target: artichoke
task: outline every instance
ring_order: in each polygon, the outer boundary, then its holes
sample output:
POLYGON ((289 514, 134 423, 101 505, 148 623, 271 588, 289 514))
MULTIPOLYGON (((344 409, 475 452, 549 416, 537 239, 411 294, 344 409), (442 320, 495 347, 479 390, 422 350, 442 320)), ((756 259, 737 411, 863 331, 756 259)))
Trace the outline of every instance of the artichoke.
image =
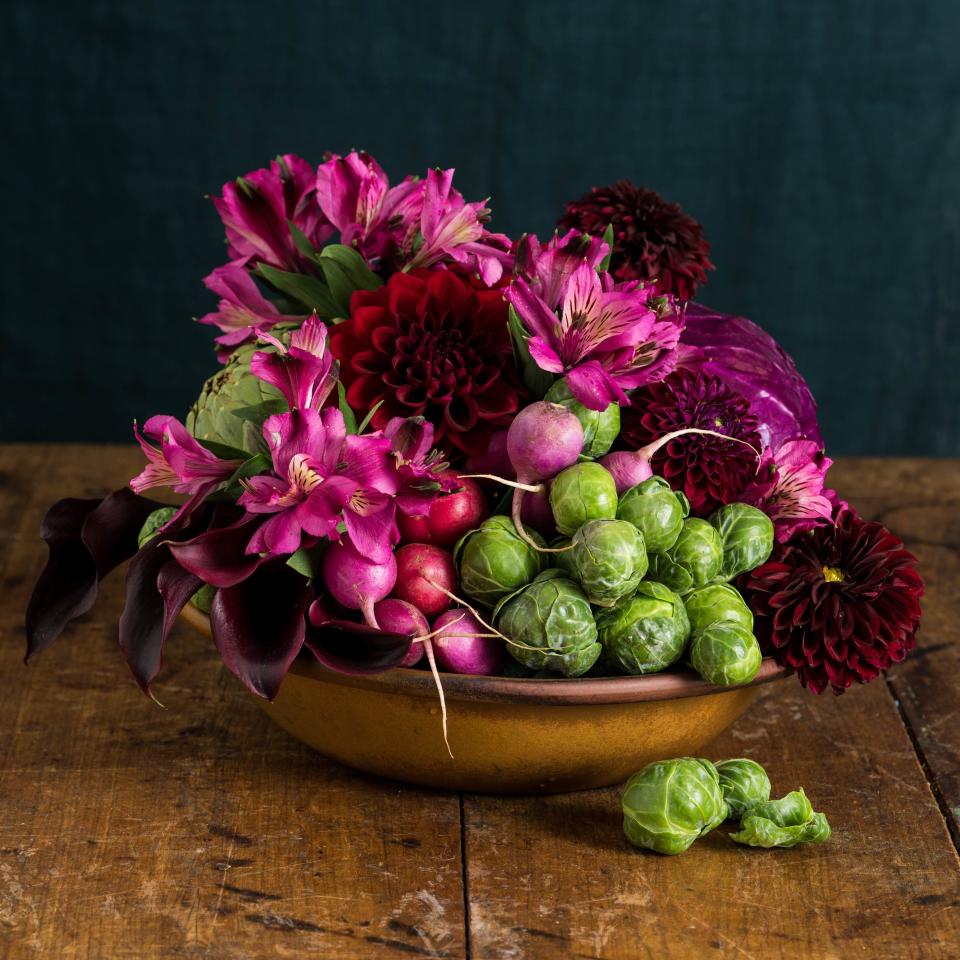
POLYGON ((581 526, 572 539, 571 568, 592 604, 609 607, 621 598, 633 594, 647 571, 648 563, 643 535, 629 522, 618 520, 592 520, 581 526))
MULTIPOLYGON (((454 557, 458 566, 461 586, 464 592, 474 599, 491 606, 503 597, 530 583, 542 568, 542 554, 519 537, 511 518, 496 514, 484 521, 480 527, 466 534, 454 547, 454 557)), ((545 543, 534 531, 528 531, 530 537, 542 547, 545 543)))
POLYGON ((515 643, 508 644, 508 650, 515 660, 535 670, 554 670, 568 677, 582 676, 594 665, 601 653, 601 647, 597 640, 597 627, 587 598, 577 584, 565 577, 562 570, 551 568, 538 576, 532 583, 513 595, 503 599, 494 611, 495 626, 515 643))
POLYGON ((186 416, 185 425, 194 437, 200 441, 254 454, 263 448, 261 429, 264 421, 270 415, 287 409, 284 399, 277 389, 253 375, 250 369, 250 361, 255 351, 264 347, 253 344, 245 344, 238 348, 230 357, 225 366, 205 382, 200 395, 186 416))
POLYGON ((586 407, 575 399, 565 380, 559 379, 550 387, 543 399, 547 401, 559 404, 570 410, 580 421, 584 435, 582 454, 595 459, 601 457, 609 451, 620 430, 620 406, 616 403, 610 403, 604 411, 596 411, 586 407))

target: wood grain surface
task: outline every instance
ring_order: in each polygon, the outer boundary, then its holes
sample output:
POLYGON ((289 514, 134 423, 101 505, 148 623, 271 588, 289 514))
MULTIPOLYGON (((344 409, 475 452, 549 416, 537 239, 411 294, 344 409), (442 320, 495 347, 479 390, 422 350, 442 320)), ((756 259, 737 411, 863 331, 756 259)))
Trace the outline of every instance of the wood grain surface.
POLYGON ((679 858, 663 858, 632 850, 622 839, 615 789, 544 798, 506 798, 436 793, 360 776, 308 751, 272 725, 220 664, 209 643, 182 626, 175 628, 156 692, 165 710, 140 695, 114 647, 123 575, 108 579, 97 607, 27 669, 22 664, 22 609, 46 553, 36 534, 43 510, 58 496, 98 496, 121 484, 138 467, 139 452, 127 447, 0 447, 0 540, 3 546, 0 610, 0 958, 385 958, 401 956, 496 958, 953 958, 960 954, 960 869, 955 845, 960 817, 960 673, 956 644, 960 611, 960 466, 954 461, 846 461, 835 467, 834 484, 867 515, 881 517, 920 555, 928 588, 920 650, 884 680, 839 697, 812 697, 790 679, 765 689, 755 707, 707 751, 708 756, 750 755, 766 765, 778 793, 802 785, 835 827, 826 846, 767 852, 737 847, 720 828, 679 858))

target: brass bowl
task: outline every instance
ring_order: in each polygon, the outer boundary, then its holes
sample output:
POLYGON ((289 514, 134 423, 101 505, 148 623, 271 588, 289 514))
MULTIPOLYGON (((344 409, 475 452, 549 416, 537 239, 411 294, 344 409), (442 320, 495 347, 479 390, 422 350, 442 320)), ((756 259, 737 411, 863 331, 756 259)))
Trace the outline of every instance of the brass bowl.
MULTIPOLYGON (((314 661, 296 660, 272 703, 256 698, 269 717, 302 742, 345 765, 383 777, 436 788, 487 793, 556 793, 618 784, 652 760, 696 754, 744 712, 756 696, 760 685, 782 678, 788 672, 767 657, 751 684, 726 688, 710 685, 691 672, 674 672, 636 677, 540 680, 441 674, 447 707, 451 759, 444 743, 437 692, 430 672, 397 668, 374 676, 349 676, 332 672, 314 661)), ((209 617, 188 605, 182 616, 195 628, 210 636, 209 617)))

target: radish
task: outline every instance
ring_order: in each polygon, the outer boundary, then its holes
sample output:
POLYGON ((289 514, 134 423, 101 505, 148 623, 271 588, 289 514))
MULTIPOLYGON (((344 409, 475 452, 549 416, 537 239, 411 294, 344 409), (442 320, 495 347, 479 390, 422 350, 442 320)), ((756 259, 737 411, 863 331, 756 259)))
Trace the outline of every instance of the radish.
POLYGON ((431 544, 411 543, 399 548, 394 555, 397 572, 393 597, 409 602, 428 617, 436 616, 451 606, 450 592, 455 588, 457 580, 455 564, 451 553, 431 544))
POLYGON ((653 473, 650 463, 655 454, 665 445, 676 438, 689 434, 699 434, 708 435, 744 444, 754 451, 759 461, 760 453, 745 441, 712 430, 696 428, 686 428, 666 434, 641 449, 634 451, 618 451, 608 454, 600 459, 600 463, 613 475, 618 495, 649 478, 653 473))
POLYGON ((468 610, 461 608, 453 608, 441 614, 433 623, 433 637, 432 641, 437 662, 443 669, 453 673, 479 675, 493 675, 501 672, 505 659, 505 645, 501 638, 493 634, 468 610))
MULTIPOLYGON (((429 625, 425 616, 413 605, 405 601, 396 599, 385 599, 375 605, 374 612, 381 629, 387 632, 411 636, 413 638, 423 637, 429 633, 429 625)), ((420 661, 424 652, 424 645, 422 641, 415 639, 410 643, 410 648, 397 667, 412 667, 420 661)))
POLYGON ((361 611, 368 625, 379 629, 374 612, 374 605, 389 594, 397 580, 398 570, 395 556, 391 555, 386 562, 378 564, 362 556, 348 539, 332 543, 324 554, 322 566, 323 582, 334 599, 346 608, 361 611))
POLYGON ((436 497, 425 516, 408 516, 398 511, 398 525, 403 541, 430 544, 449 549, 465 534, 478 526, 489 514, 489 508, 479 484, 466 477, 457 477, 462 489, 456 492, 436 497))
POLYGON ((556 527, 549 501, 548 487, 544 483, 543 488, 534 493, 529 493, 523 497, 521 512, 522 521, 525 526, 532 528, 549 540, 556 534, 556 527))

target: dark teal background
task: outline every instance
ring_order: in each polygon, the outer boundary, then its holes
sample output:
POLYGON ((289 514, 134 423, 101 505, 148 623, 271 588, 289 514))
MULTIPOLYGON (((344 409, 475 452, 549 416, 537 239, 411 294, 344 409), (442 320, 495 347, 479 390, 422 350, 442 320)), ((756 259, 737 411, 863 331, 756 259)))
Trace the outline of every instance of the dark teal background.
POLYGON ((132 420, 158 412, 183 413, 213 365, 210 330, 190 322, 213 305, 200 279, 225 258, 218 220, 205 194, 281 152, 293 151, 317 163, 324 151, 364 146, 396 177, 434 165, 457 167, 456 184, 470 199, 491 195, 497 229, 549 231, 564 201, 592 185, 626 176, 680 203, 705 225, 717 268, 700 298, 715 308, 745 313, 771 331, 793 355, 818 398, 828 448, 835 453, 960 454, 960 3, 892 2, 436 3, 5 2, 0 5, 0 126, 2 142, 2 440, 125 440, 132 420))

